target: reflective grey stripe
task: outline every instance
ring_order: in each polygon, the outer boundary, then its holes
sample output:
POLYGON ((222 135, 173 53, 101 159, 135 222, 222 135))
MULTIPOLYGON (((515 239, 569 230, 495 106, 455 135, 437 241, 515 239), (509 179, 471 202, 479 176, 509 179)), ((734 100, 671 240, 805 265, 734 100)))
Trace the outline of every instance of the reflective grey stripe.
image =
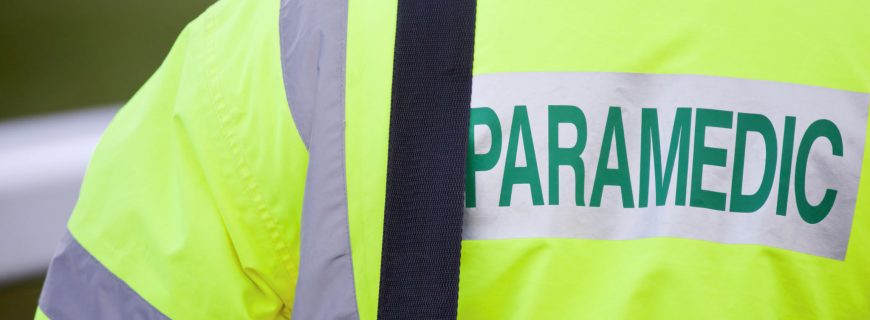
POLYGON ((78 243, 68 232, 64 237, 52 261, 39 301, 40 308, 50 319, 169 319, 146 301, 125 283, 108 270, 78 243))
POLYGON ((284 0, 281 5, 280 14, 281 55, 286 94, 297 127, 309 150, 309 163, 302 216, 300 263, 292 317, 299 319, 358 319, 349 236, 347 211, 344 143, 345 89, 345 64, 347 0, 284 0))
MULTIPOLYGON (((753 244, 779 248, 841 260, 845 257, 854 214, 863 158, 870 94, 788 83, 708 76, 613 73, 506 73, 478 75, 473 78, 472 108, 492 108, 500 121, 502 149, 497 163, 493 168, 476 172, 476 206, 466 209, 463 239, 564 238, 615 240, 666 237, 696 239, 731 244, 753 244), (673 174, 666 205, 655 206, 656 185, 650 187, 650 205, 638 209, 641 159, 641 108, 657 109, 663 159, 667 157, 676 110, 680 107, 693 108, 692 119, 697 119, 697 108, 717 109, 734 113, 754 113, 763 115, 771 121, 780 147, 777 152, 774 185, 763 205, 750 213, 708 209, 687 203, 681 206, 675 205, 677 173, 673 174), (835 204, 823 221, 811 225, 802 219, 795 201, 797 173, 795 161, 790 166, 791 184, 784 182, 787 188, 779 189, 785 118, 794 116, 796 120, 793 159, 803 136, 811 122, 823 119, 833 121, 843 136, 844 156, 833 156, 830 143, 824 138, 816 142, 806 170, 807 197, 812 204, 819 203, 827 188, 838 190, 835 204), (569 105, 578 107, 586 115, 585 148, 580 156, 585 164, 583 180, 585 204, 575 205, 575 172, 568 166, 562 166, 558 174, 559 201, 556 205, 549 198, 549 166, 553 165, 548 149, 550 130, 549 105, 569 105), (513 115, 522 104, 527 113, 534 153, 544 201, 534 202, 529 184, 515 184, 509 205, 500 205, 500 199, 513 115), (602 157, 615 159, 614 152, 602 154, 602 141, 613 137, 604 137, 605 123, 611 106, 619 106, 623 121, 633 205, 624 205, 621 188, 605 186, 600 207, 593 207, 590 202, 597 165, 602 157), (778 190, 789 191, 785 216, 777 213, 778 190)), ((696 142, 695 121, 689 134, 693 146, 698 143, 728 151, 726 166, 708 165, 699 173, 705 190, 732 194, 737 119, 730 129, 707 127, 705 141, 696 142)), ((767 156, 761 135, 746 140, 744 193, 759 189, 767 156)), ((485 126, 474 129, 475 154, 486 154, 493 143, 493 136, 485 126)), ((556 134, 561 149, 571 146, 578 140, 576 125, 563 125, 556 134)), ((695 177, 692 166, 696 154, 689 151, 687 177, 695 177)), ((525 168, 525 151, 517 152, 517 166, 525 168)), ((611 169, 618 162, 611 160, 606 162, 611 169)), ((734 198, 729 198, 727 208, 732 208, 734 198)))

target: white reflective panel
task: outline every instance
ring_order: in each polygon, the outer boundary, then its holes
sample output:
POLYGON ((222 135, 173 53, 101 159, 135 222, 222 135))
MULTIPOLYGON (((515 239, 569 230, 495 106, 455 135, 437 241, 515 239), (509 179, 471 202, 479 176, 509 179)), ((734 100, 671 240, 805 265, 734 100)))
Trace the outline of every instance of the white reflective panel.
MULTIPOLYGON (((506 73, 474 76, 472 110, 488 108, 496 113, 501 131, 501 148, 494 168, 468 168, 475 181, 474 207, 466 208, 464 239, 543 238, 628 239, 671 237, 704 240, 727 244, 754 244, 774 247, 843 260, 851 231, 864 150, 869 94, 795 84, 708 76, 607 73, 506 73), (653 152, 641 152, 644 139, 651 150, 660 148, 662 172, 667 168, 669 153, 679 154, 670 147, 678 107, 690 113, 688 130, 679 143, 689 143, 686 160, 675 156, 665 203, 657 203, 656 169, 653 152), (586 143, 579 157, 583 162, 581 206, 575 202, 576 171, 551 150, 550 139, 556 139, 558 149, 571 148, 581 139, 586 143), (578 131, 576 115, 550 115, 551 105, 568 105, 580 110, 587 126, 578 131), (644 107, 657 115, 659 142, 654 144, 643 132, 651 132, 648 118, 645 128, 642 115, 644 107), (641 162, 649 162, 647 205, 641 209, 641 162), (551 197, 550 166, 558 167, 558 205, 551 197), (787 121, 793 121, 794 139, 786 139, 787 121), (783 154, 784 146, 793 143, 790 153, 783 154), (537 166, 531 170, 524 170, 533 159, 537 166), (831 206, 826 207, 823 200, 828 192, 831 206), (678 175, 680 165, 685 166, 686 175, 678 175), (507 159, 516 149, 512 167, 507 159), (685 197, 685 204, 677 204, 677 197, 685 197), (838 144, 842 146, 842 156, 836 154, 838 144), (745 148, 745 154, 739 157, 738 148, 745 148), (684 190, 678 189, 678 181, 685 184, 684 190), (734 169, 743 165, 742 175, 734 169)), ((485 123, 474 126, 475 158, 487 153, 495 137, 485 123)))

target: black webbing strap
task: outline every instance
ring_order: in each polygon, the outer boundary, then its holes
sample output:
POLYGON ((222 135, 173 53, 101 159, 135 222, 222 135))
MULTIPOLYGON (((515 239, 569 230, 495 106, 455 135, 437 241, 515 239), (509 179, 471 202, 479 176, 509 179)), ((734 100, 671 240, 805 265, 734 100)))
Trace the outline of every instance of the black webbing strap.
POLYGON ((385 211, 378 319, 454 319, 457 314, 459 270, 464 201, 464 178, 470 103, 476 1, 446 0, 421 1, 399 0, 396 32, 385 211))

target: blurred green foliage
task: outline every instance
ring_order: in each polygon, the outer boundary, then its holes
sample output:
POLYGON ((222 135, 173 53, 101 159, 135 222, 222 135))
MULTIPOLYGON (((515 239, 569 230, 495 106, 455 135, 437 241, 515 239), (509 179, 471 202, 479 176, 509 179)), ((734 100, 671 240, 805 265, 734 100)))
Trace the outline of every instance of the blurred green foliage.
POLYGON ((160 0, 142 1, 120 0, 58 1, 31 0, 27 1, 0 1, 0 119, 103 104, 127 100, 157 68, 182 28, 211 4, 214 0, 188 0, 178 1, 160 0))

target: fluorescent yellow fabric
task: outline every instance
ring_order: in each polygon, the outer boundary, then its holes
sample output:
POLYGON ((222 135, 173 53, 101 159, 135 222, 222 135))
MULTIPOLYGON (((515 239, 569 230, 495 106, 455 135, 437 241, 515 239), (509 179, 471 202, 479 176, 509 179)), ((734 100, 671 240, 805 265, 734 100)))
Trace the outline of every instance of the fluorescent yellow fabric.
POLYGON ((278 1, 243 1, 225 0, 213 6, 184 30, 163 65, 118 114, 101 140, 89 168, 77 207, 68 225, 72 234, 93 256, 166 316, 181 319, 267 319, 289 317, 297 273, 300 218, 307 154, 289 113, 283 87, 278 40, 278 1))
MULTIPOLYGON (((69 229, 79 242, 110 270, 161 311, 172 318, 262 318, 289 317, 298 260, 298 232, 307 155, 288 111, 282 84, 278 42, 278 1, 224 0, 210 9, 186 29, 162 67, 120 113, 99 145, 69 229)), ((694 240, 662 238, 625 241, 542 239, 464 241, 463 245, 459 317, 467 319, 679 319, 870 318, 870 199, 869 183, 864 179, 845 262, 756 245, 727 245, 694 240)), ((478 1, 474 74, 533 71, 626 72, 661 74, 697 74, 787 82, 865 92, 870 90, 870 24, 863 22, 870 7, 860 0, 802 4, 788 2, 602 1, 478 1)), ((357 301, 362 319, 376 319, 385 185, 396 0, 369 2, 349 1, 346 89, 346 150, 349 219, 357 301)), ((870 173, 870 160, 865 155, 864 174, 870 173)))
MULTIPOLYGON (((870 319, 870 186, 865 176, 860 189, 846 261, 836 260, 757 245, 729 245, 694 240, 663 238, 622 241, 566 239, 467 240, 463 244, 460 290, 460 318, 473 319, 870 319)), ((565 72, 627 72, 657 74, 695 74, 789 82, 861 92, 870 92, 870 26, 866 18, 870 3, 863 1, 790 2, 784 1, 606 1, 592 2, 562 1, 483 1, 478 2, 474 75, 534 71, 565 72)), ((864 155, 863 176, 870 175, 870 158, 864 155)))
POLYGON ((34 318, 36 320, 45 320, 49 319, 42 311, 41 309, 37 308, 34 318))
POLYGON ((346 78, 346 155, 349 223, 355 282, 360 318, 364 320, 376 319, 379 290, 382 236, 386 185, 386 171, 393 58, 395 34, 397 1, 349 1, 346 78))
POLYGON ((626 72, 672 74, 697 74, 787 82, 863 92, 870 91, 870 71, 867 67, 870 53, 870 24, 865 22, 870 3, 858 0, 818 1, 797 3, 781 0, 760 2, 745 0, 723 2, 709 1, 615 1, 585 2, 549 0, 532 3, 514 0, 502 1, 480 0, 478 4, 476 31, 474 74, 533 71, 573 72, 626 72))

